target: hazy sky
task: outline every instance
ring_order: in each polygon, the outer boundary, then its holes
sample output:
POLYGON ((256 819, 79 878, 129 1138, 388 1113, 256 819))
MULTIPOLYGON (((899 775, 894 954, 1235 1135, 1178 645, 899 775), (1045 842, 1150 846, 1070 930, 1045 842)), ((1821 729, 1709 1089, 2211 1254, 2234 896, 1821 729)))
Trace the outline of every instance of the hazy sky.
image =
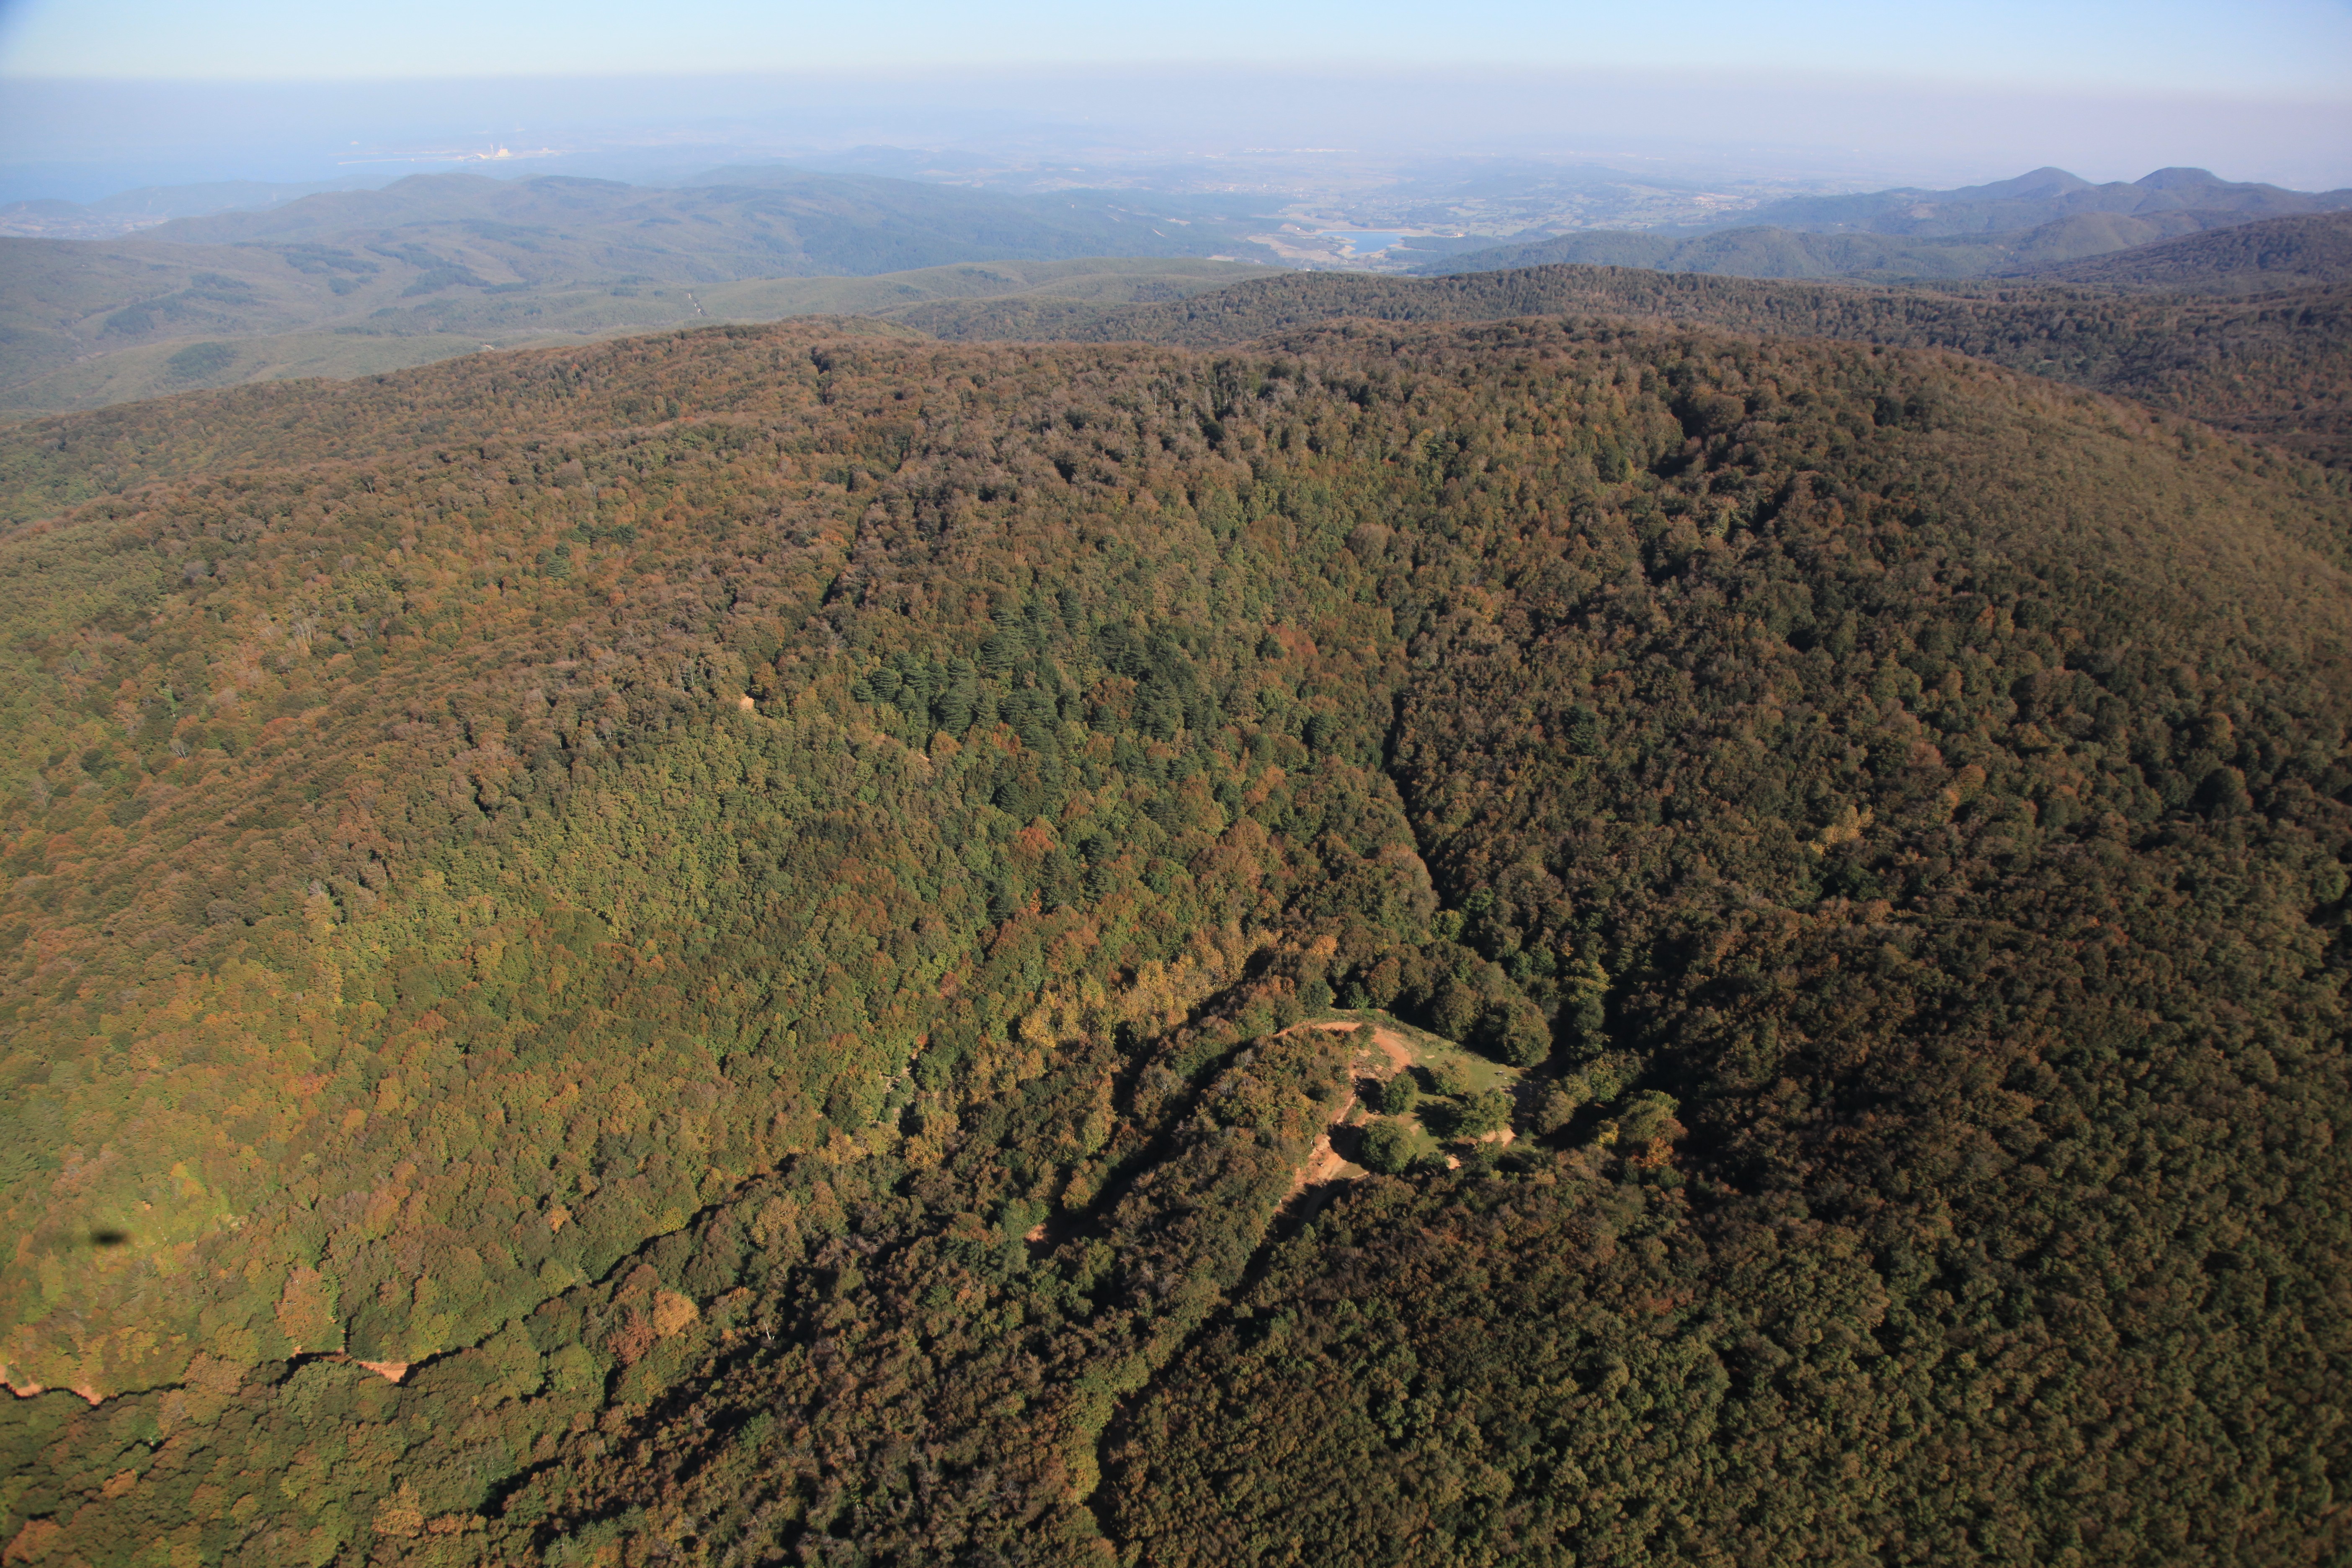
POLYGON ((307 181, 432 167, 508 141, 558 155, 499 170, 667 178, 717 163, 875 142, 1079 159, 1207 154, 1260 145, 1347 148, 1413 158, 1483 153, 1592 159, 1715 177, 1821 179, 1850 188, 1972 184, 2052 163, 2095 179, 2129 179, 2179 163, 2307 189, 2352 185, 2352 0, 1685 0, 1676 5, 1518 0, 1201 0, 1154 8, 1069 0, 417 0, 335 5, 304 0, 0 0, 0 202, 236 178, 307 181))
POLYGON ((272 79, 980 67, 1106 62, 1317 66, 1715 68, 2228 96, 2352 97, 2352 5, 2344 0, 1686 0, 1671 5, 1608 0, 1196 0, 1180 6, 1104 5, 1099 0, 1030 0, 987 5, 962 0, 399 0, 399 4, 322 5, 317 0, 0 0, 0 73, 20 77, 272 79))

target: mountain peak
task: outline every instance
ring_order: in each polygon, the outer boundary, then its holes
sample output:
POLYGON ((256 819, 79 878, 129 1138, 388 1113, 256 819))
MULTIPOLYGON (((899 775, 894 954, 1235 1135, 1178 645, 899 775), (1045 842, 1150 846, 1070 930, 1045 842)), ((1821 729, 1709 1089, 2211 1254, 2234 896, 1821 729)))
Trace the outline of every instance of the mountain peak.
POLYGON ((2186 166, 2170 166, 2154 172, 2133 184, 2140 187, 2154 190, 2168 190, 2229 184, 2207 169, 2186 166))
POLYGON ((2067 171, 2053 166, 2043 166, 2011 179, 1969 188, 1964 192, 1953 192, 1954 195, 1965 195, 1978 197, 2010 198, 2055 197, 2094 188, 2092 183, 2067 171))

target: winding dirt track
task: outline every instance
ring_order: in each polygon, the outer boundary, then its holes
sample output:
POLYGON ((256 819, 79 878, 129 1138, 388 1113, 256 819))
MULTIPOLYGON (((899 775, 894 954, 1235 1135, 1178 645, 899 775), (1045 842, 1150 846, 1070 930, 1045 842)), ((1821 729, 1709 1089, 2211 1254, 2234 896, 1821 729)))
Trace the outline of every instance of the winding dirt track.
MULTIPOLYGON (((1342 1124, 1360 1104, 1351 1091, 1335 1110, 1326 1129, 1317 1136, 1308 1157, 1295 1176, 1286 1210, 1297 1205, 1302 1194, 1334 1183, 1353 1179, 1349 1162, 1333 1148, 1329 1129, 1342 1124)), ((1331 1033, 1349 1034, 1369 1031, 1369 1046, 1378 1049, 1391 1073, 1403 1070, 1412 1061, 1408 1044, 1392 1031, 1353 1022, 1333 1021, 1293 1026, 1294 1029, 1314 1028, 1331 1033)), ((1376 1067, 1371 1048, 1360 1051, 1350 1066, 1376 1067)), ((1318 1200, 1310 1199, 1307 1206, 1313 1207, 1318 1200)))

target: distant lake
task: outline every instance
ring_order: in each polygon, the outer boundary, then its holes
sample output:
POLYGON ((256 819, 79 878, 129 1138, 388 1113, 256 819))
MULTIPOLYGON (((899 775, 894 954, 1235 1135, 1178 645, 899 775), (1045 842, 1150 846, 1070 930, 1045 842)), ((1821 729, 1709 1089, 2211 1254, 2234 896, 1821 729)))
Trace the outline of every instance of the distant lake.
POLYGON ((1320 237, 1342 239, 1349 242, 1349 255, 1359 257, 1364 257, 1393 247, 1408 237, 1402 233, 1386 232, 1328 230, 1318 232, 1320 237))

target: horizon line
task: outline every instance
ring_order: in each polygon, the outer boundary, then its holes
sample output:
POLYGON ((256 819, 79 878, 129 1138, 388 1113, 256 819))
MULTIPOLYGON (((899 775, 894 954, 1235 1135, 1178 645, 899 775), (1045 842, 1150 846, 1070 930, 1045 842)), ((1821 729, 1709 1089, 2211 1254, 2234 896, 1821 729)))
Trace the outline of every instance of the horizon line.
POLYGON ((2036 79, 1955 77, 1931 73, 1639 65, 1541 65, 1499 62, 1426 64, 1382 59, 1284 62, 1204 60, 1110 59, 850 64, 820 68, 767 67, 700 69, 517 69, 431 72, 336 72, 310 75, 122 75, 15 70, 0 63, 0 82, 17 87, 233 89, 511 84, 538 87, 570 82, 777 83, 880 86, 962 80, 974 85, 1038 77, 1263 78, 1343 82, 1367 80, 1492 82, 1608 81, 1626 85, 1714 82, 1765 90, 1806 91, 1832 87, 1862 96, 1912 93, 1925 89, 1943 94, 2082 101, 2195 102, 2278 110, 2335 110, 2352 112, 2352 89, 2335 95, 2116 82, 2062 83, 2036 79))

